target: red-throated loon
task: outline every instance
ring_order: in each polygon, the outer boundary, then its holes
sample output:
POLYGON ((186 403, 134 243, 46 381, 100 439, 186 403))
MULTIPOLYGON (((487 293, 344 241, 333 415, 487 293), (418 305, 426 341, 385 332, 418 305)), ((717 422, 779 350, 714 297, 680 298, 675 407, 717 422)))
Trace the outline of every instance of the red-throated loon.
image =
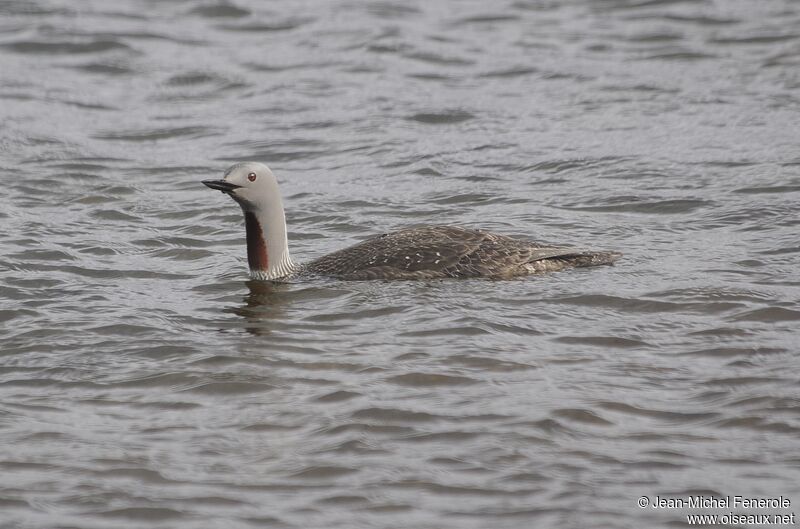
POLYGON ((297 264, 290 258, 284 210, 276 178, 267 166, 253 161, 235 164, 226 171, 223 180, 203 180, 204 185, 230 195, 241 206, 245 217, 248 259, 251 278, 263 280, 279 280, 307 274, 325 276, 348 280, 389 279, 486 278, 503 279, 570 268, 612 264, 622 254, 609 251, 586 251, 573 248, 547 246, 502 235, 454 226, 428 226, 408 228, 378 236, 303 264, 297 264))

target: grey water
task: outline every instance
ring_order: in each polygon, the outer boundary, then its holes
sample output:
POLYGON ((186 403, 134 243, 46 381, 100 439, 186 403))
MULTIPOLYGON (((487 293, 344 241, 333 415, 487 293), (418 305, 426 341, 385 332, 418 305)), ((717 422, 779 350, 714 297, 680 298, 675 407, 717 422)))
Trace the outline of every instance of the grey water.
POLYGON ((717 0, 291 1, 0 0, 0 528, 609 528, 686 526, 686 515, 703 510, 638 507, 637 499, 700 496, 788 497, 792 507, 757 512, 800 512, 800 3, 793 0, 717 0), (282 187, 293 257, 301 262, 389 230, 415 224, 459 224, 542 241, 625 253, 617 265, 504 281, 258 283, 247 280, 242 214, 231 200, 200 185, 240 159, 270 164, 282 187))

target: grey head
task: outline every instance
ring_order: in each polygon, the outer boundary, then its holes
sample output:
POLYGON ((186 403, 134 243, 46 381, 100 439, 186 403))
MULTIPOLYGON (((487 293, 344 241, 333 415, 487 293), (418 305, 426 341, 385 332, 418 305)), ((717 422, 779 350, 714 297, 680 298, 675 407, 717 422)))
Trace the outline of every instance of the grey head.
POLYGON ((222 180, 205 180, 201 182, 210 188, 218 190, 230 196, 246 211, 255 211, 267 212, 278 207, 282 207, 276 178, 266 165, 256 162, 240 162, 227 169, 222 180))

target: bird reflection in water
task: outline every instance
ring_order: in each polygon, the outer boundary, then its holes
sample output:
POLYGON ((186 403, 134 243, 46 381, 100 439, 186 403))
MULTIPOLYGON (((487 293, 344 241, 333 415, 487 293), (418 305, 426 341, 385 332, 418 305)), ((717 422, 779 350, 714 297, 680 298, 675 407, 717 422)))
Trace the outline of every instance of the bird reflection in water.
POLYGON ((245 330, 251 334, 260 335, 268 335, 280 325, 280 320, 284 319, 286 306, 291 302, 291 285, 285 283, 256 280, 251 280, 246 282, 249 292, 243 299, 243 304, 232 308, 231 311, 246 320, 245 330))

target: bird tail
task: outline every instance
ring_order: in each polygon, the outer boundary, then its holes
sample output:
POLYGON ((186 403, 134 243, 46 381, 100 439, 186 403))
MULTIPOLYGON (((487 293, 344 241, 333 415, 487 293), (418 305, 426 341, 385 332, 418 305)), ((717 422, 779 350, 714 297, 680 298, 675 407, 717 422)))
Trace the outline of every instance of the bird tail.
POLYGON ((621 257, 622 257, 622 253, 611 251, 605 251, 601 252, 589 252, 577 254, 569 257, 568 259, 570 264, 575 267, 587 267, 594 266, 611 265, 621 257))

